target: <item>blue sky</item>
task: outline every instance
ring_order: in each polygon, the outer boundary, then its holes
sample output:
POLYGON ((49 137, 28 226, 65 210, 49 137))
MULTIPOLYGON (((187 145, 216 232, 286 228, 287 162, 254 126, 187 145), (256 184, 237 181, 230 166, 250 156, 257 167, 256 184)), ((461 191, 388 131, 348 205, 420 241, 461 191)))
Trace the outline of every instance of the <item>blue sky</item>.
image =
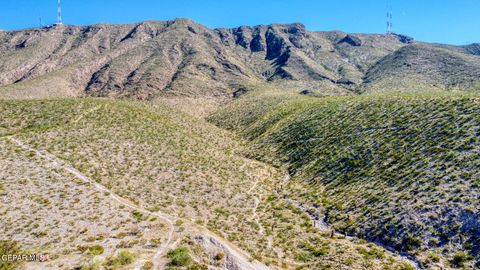
MULTIPOLYGON (((66 24, 84 25, 101 22, 118 23, 126 23, 147 20, 167 20, 179 17, 192 19, 209 27, 233 27, 241 25, 251 25, 277 23, 302 22, 311 30, 340 30, 348 32, 371 33, 385 33, 387 0, 219 0, 63 0, 63 17, 66 24)), ((455 44, 462 44, 480 42, 480 20, 478 16, 480 9, 480 1, 476 0, 390 0, 394 14, 394 31, 415 37, 417 40, 455 44)), ((11 30, 38 26, 40 17, 45 24, 56 22, 56 0, 0 0, 0 29, 11 30)))

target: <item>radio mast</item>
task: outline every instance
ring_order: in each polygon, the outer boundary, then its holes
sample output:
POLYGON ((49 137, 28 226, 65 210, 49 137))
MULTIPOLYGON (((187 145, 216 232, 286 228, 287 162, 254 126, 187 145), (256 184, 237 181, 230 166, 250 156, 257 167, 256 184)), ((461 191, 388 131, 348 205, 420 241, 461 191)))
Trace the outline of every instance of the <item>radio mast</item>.
POLYGON ((393 33, 393 14, 392 7, 389 0, 388 2, 387 0, 387 27, 386 34, 388 35, 392 35, 393 33))
POLYGON ((55 24, 59 25, 63 25, 62 18, 62 16, 61 11, 62 13, 61 6, 61 0, 58 0, 58 8, 57 19, 57 23, 55 24))

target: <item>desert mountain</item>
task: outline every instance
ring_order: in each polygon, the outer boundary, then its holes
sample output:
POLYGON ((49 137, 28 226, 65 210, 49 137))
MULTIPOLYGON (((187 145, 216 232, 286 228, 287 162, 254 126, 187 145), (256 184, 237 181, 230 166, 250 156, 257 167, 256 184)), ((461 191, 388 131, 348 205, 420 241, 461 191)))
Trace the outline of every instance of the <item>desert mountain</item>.
MULTIPOLYGON (((302 24, 246 26, 232 29, 210 29, 187 19, 178 19, 173 21, 154 21, 122 25, 101 24, 88 26, 65 26, 0 32, 0 73, 1 97, 60 97, 71 96, 130 97, 142 100, 171 95, 192 96, 228 96, 238 90, 253 84, 265 83, 300 90, 308 89, 323 94, 347 94, 353 91, 370 91, 389 82, 393 74, 414 75, 425 79, 429 86, 443 89, 455 87, 465 89, 474 85, 480 71, 479 44, 462 47, 432 44, 417 44, 410 38, 400 35, 347 34, 342 32, 310 32, 302 24), (422 58, 415 63, 417 55, 422 58)), ((412 81, 406 80, 406 88, 412 81)))
POLYGON ((16 31, 0 31, 0 236, 0 254, 39 251, 55 254, 48 263, 1 264, 0 269, 283 269, 478 269, 480 265, 480 205, 478 201, 480 189, 480 114, 479 105, 480 44, 461 46, 417 42, 405 35, 350 34, 341 32, 310 32, 301 24, 280 24, 212 30, 185 18, 170 21, 117 25, 57 26, 16 31))

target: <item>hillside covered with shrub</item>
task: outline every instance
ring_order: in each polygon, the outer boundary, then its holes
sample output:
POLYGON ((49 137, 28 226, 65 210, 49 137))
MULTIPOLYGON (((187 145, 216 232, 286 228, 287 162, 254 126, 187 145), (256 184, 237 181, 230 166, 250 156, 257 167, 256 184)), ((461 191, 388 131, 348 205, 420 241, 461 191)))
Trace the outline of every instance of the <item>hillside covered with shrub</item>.
POLYGON ((478 97, 452 94, 398 95, 371 95, 348 97, 310 98, 291 94, 266 93, 247 96, 232 103, 210 117, 210 121, 228 129, 237 131, 251 141, 250 156, 287 169, 293 178, 284 190, 285 194, 296 198, 309 205, 332 226, 349 235, 355 235, 415 256, 424 265, 443 265, 449 267, 460 267, 464 265, 471 269, 479 262, 480 256, 479 236, 480 232, 478 197, 480 193, 479 157, 480 149, 479 135, 480 113, 478 97))

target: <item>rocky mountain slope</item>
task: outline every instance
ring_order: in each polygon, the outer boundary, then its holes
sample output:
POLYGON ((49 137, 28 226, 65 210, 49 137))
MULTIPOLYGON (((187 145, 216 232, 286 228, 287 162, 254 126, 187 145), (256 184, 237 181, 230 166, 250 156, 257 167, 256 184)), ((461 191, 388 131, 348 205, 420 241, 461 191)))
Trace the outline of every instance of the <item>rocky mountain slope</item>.
POLYGON ((407 78, 424 79, 429 88, 445 89, 454 87, 465 89, 474 86, 479 73, 478 44, 462 47, 428 44, 414 44, 412 39, 399 35, 386 36, 382 35, 350 34, 339 32, 310 32, 301 24, 257 26, 228 29, 210 29, 186 19, 178 19, 173 21, 156 21, 125 25, 58 26, 47 28, 0 32, 0 97, 66 97, 85 96, 108 97, 127 97, 150 100, 160 96, 230 96, 233 92, 257 84, 271 84, 277 87, 301 90, 307 89, 323 95, 342 94, 374 90, 388 85, 394 75, 406 78, 402 89, 417 83, 407 78))

